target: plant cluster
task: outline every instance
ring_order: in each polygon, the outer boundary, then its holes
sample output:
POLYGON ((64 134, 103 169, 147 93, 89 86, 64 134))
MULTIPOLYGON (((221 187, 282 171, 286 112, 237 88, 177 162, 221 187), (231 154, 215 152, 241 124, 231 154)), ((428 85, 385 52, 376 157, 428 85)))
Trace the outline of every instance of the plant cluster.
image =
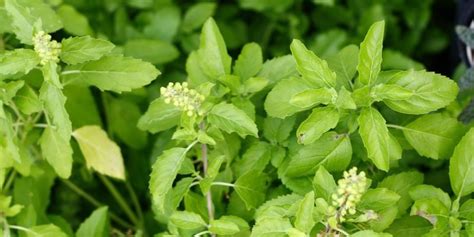
POLYGON ((201 2, 182 5, 164 0, 102 1, 0 0, 0 55, 0 236, 76 236, 80 237, 131 236, 248 236, 253 237, 356 236, 472 236, 474 232, 474 175, 474 128, 457 120, 471 95, 447 77, 428 70, 403 54, 425 55, 444 48, 443 37, 432 37, 421 46, 421 40, 438 30, 424 31, 430 21, 432 1, 348 1, 344 4, 326 0, 238 1, 234 3, 201 2), (244 15, 254 11, 256 24, 247 25, 244 15), (248 44, 250 34, 261 34, 262 39, 248 44), (311 15, 301 14, 305 5, 315 8, 311 15), (310 35, 312 26, 324 33, 310 35), (392 48, 383 50, 384 38, 392 48), (400 34, 406 26, 410 34, 400 34), (278 56, 265 60, 265 55, 278 56))

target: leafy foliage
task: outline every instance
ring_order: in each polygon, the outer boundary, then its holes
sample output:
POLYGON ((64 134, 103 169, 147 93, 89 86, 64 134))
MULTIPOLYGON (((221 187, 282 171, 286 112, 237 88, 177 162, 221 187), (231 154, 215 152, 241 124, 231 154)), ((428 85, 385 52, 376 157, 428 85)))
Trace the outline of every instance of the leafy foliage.
MULTIPOLYGON (((219 2, 215 1, 84 1, 0 0, 0 167, 0 236, 212 236, 470 236, 474 231, 472 165, 473 125, 457 122, 462 107, 470 97, 472 76, 468 72, 457 84, 443 75, 425 70, 423 65, 408 56, 424 59, 446 47, 448 38, 430 18, 433 1, 308 1, 280 0, 219 2)), ((458 32, 469 45, 470 29, 459 27, 458 32)))

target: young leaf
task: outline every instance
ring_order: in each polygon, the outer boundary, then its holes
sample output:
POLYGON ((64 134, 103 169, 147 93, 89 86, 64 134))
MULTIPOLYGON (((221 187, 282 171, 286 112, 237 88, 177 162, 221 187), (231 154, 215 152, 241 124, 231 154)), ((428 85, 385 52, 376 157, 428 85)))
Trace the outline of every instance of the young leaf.
POLYGON ((270 116, 283 119, 288 116, 292 115, 297 112, 305 110, 305 109, 291 104, 290 102, 293 97, 294 96, 304 91, 311 89, 307 83, 299 78, 290 78, 282 80, 277 84, 273 88, 268 94, 264 104, 265 110, 270 116))
POLYGON ((326 105, 333 102, 333 101, 337 96, 337 92, 332 88, 328 88, 324 88, 312 89, 306 90, 297 94, 293 95, 291 99, 290 100, 290 104, 298 107, 307 109, 311 107, 319 104, 323 104, 326 105))
POLYGON ((54 85, 49 81, 44 81, 41 87, 40 92, 39 98, 43 103, 45 111, 44 112, 56 129, 60 134, 64 140, 69 141, 71 134, 72 130, 72 126, 70 121, 69 116, 64 106, 65 106, 66 97, 63 94, 61 89, 54 85))
POLYGON ((449 174, 452 188, 454 192, 458 196, 464 196, 474 192, 474 176, 471 174, 474 170, 474 153, 471 151, 474 146, 474 128, 471 128, 466 134, 460 141, 454 150, 453 154, 450 161, 449 174))
POLYGON ((412 91, 412 96, 404 100, 397 100, 385 99, 383 102, 393 110, 401 113, 410 114, 425 114, 447 106, 455 99, 458 92, 458 88, 455 82, 444 76, 435 73, 423 71, 407 71, 403 72, 399 72, 392 76, 387 83, 391 84, 395 84, 412 91))
POLYGON ((305 196, 301 202, 296 212, 294 226, 299 230, 305 233, 310 233, 315 223, 313 219, 313 213, 315 196, 313 191, 312 191, 305 195, 305 196))
POLYGON ((286 236, 286 234, 292 227, 292 226, 288 218, 278 217, 270 217, 266 218, 262 218, 259 222, 258 220, 252 230, 250 237, 277 237, 286 236))
POLYGON ((337 185, 333 177, 324 167, 325 166, 320 166, 315 175, 313 181, 313 188, 317 197, 321 197, 328 202, 331 200, 331 195, 336 192, 337 186, 337 185))
POLYGON ((109 229, 108 216, 108 207, 105 206, 97 209, 80 225, 76 233, 76 237, 106 237, 110 235, 109 229))
POLYGON ((64 26, 64 30, 69 33, 73 35, 82 36, 89 35, 93 35, 94 33, 92 29, 89 24, 88 18, 80 12, 76 10, 73 6, 65 4, 61 4, 57 11, 58 16, 60 17, 64 26))
POLYGON ((10 76, 19 73, 23 73, 25 74, 32 70, 35 66, 39 64, 40 59, 36 52, 30 49, 17 49, 3 52, 0 56, 0 75, 6 76, 10 76))
POLYGON ((298 75, 295 64, 294 58, 290 55, 284 55, 286 56, 277 57, 267 61, 263 64, 261 69, 257 76, 266 78, 270 81, 270 85, 277 83, 283 79, 293 77, 298 75))
POLYGON ((329 67, 326 61, 319 58, 311 51, 307 49, 301 41, 294 39, 291 44, 290 48, 297 65, 297 69, 302 76, 302 78, 306 81, 312 86, 317 88, 322 87, 336 87, 336 75, 329 67))
POLYGON ((262 55, 262 51, 259 45, 255 43, 248 43, 243 47, 241 52, 235 64, 234 69, 234 73, 240 77, 244 81, 251 77, 256 75, 260 70, 262 66, 263 62, 262 55))
POLYGON ((237 161, 234 166, 233 170, 236 176, 240 176, 247 172, 251 170, 257 170, 263 172, 272 157, 271 156, 271 147, 268 143, 264 142, 256 142, 249 147, 242 156, 241 160, 237 161))
POLYGON ((213 220, 210 222, 209 231, 210 231, 215 234, 220 235, 232 235, 237 233, 240 231, 239 226, 231 221, 223 219, 218 219, 220 220, 213 220))
POLYGON ((49 5, 40 0, 5 0, 5 8, 10 16, 13 24, 13 30, 17 38, 24 44, 31 44, 34 31, 38 30, 42 30, 47 33, 56 31, 63 27, 60 19, 49 5), (42 29, 36 29, 39 25, 42 29))
POLYGON ((207 19, 213 15, 217 4, 212 2, 200 2, 191 6, 186 12, 184 16, 183 21, 181 25, 181 29, 185 32, 190 32, 200 27, 207 19))
POLYGON ((27 237, 49 237, 53 236, 56 237, 67 237, 67 235, 58 227, 52 224, 49 224, 45 225, 41 225, 35 226, 30 228, 28 232, 25 232, 27 237))
POLYGON ((0 167, 5 168, 10 167, 14 161, 20 162, 21 160, 20 155, 20 151, 15 141, 15 132, 13 128, 12 121, 10 117, 4 109, 2 101, 0 99, 0 159, 0 167))
POLYGON ((359 127, 359 133, 362 139, 364 146, 367 151, 368 158, 371 159, 378 169, 385 171, 389 170, 390 157, 390 153, 389 142, 390 136, 386 124, 385 120, 379 112, 375 109, 371 107, 367 107, 362 109, 358 119, 359 127))
POLYGON ((175 105, 165 103, 163 98, 160 98, 153 101, 146 112, 139 120, 137 126, 142 130, 147 130, 154 133, 166 130, 171 128, 175 126, 179 123, 179 119, 181 112, 178 107, 174 106, 175 105))
POLYGON ((397 174, 391 175, 387 177, 380 182, 377 187, 380 188, 386 188, 397 193, 400 197, 398 204, 399 213, 401 214, 405 212, 409 208, 412 203, 412 200, 409 195, 409 192, 412 187, 422 184, 424 179, 423 174, 415 171, 411 171, 409 172, 402 172, 397 174))
POLYGON ((179 51, 175 46, 170 43, 163 41, 159 40, 147 39, 136 39, 130 40, 124 45, 124 55, 131 57, 138 58, 153 64, 163 64, 175 60, 179 55, 179 51))
POLYGON ((109 53, 115 46, 110 42, 106 40, 100 39, 96 39, 89 36, 83 36, 81 37, 71 37, 66 39, 61 42, 62 47, 60 57, 62 61, 68 64, 72 65, 82 63, 89 61, 96 60, 109 53))
POLYGON ((256 171, 249 171, 243 175, 238 178, 234 184, 235 190, 240 197, 244 202, 247 208, 248 209, 255 208, 259 206, 265 199, 265 193, 267 178, 266 174, 256 171))
POLYGON ((69 139, 65 139, 57 129, 51 127, 47 127, 44 131, 39 141, 43 157, 45 158, 59 176, 66 179, 70 177, 71 174, 73 161, 72 156, 73 152, 71 147, 69 143, 69 139))
POLYGON ((93 125, 89 126, 84 126, 74 131, 72 135, 77 141, 86 161, 87 168, 92 168, 98 172, 109 176, 115 178, 123 180, 125 179, 125 173, 123 159, 119 146, 108 138, 107 134, 98 126, 93 125))
POLYGON ((286 119, 282 119, 270 117, 266 117, 264 120, 263 129, 263 136, 267 139, 273 144, 278 143, 280 143, 286 140, 290 135, 290 133, 293 129, 294 125, 296 121, 296 116, 291 116, 293 117, 287 117, 286 119))
POLYGON ((413 94, 412 91, 409 90, 400 86, 392 84, 381 84, 374 86, 371 92, 375 101, 391 100, 395 101, 400 100, 406 100, 410 98, 413 94))
POLYGON ((307 175, 313 175, 315 171, 321 166, 323 166, 330 171, 342 171, 346 169, 351 159, 352 153, 352 149, 350 140, 348 136, 336 134, 335 132, 327 132, 320 139, 309 145, 303 147, 292 157, 287 169, 286 174, 291 177, 297 177, 307 175))
POLYGON ((101 90, 109 90, 120 93, 124 91, 128 91, 148 85, 152 81, 161 73, 152 64, 136 59, 119 56, 105 56, 97 60, 88 62, 81 64, 73 65, 66 67, 62 74, 65 81, 71 81, 80 84, 92 85, 97 87, 101 90))
POLYGON ((419 154, 434 159, 447 158, 451 155, 454 148, 464 133, 464 126, 456 120, 440 113, 433 113, 435 114, 430 114, 420 117, 406 126, 402 130, 407 140, 415 149, 419 154))
POLYGON ((350 45, 341 50, 337 54, 330 56, 326 58, 328 65, 336 74, 337 88, 343 85, 346 89, 350 89, 352 86, 352 80, 355 75, 357 71, 358 60, 359 48, 355 45, 350 45))
POLYGON ((196 229, 201 228, 206 226, 206 222, 203 220, 201 216, 195 213, 186 211, 176 211, 171 215, 170 220, 173 224, 182 229, 196 229))
POLYGON ((199 63, 201 68, 206 75, 215 80, 222 76, 226 74, 230 74, 231 68, 231 63, 232 59, 227 53, 226 45, 222 36, 215 22, 211 17, 203 25, 200 42, 200 47, 197 52, 199 57, 199 63))
POLYGON ((241 136, 241 137, 245 137, 247 135, 251 135, 258 138, 258 131, 256 126, 254 122, 245 112, 239 109, 234 105, 223 102, 214 106, 208 115, 208 119, 209 123, 229 133, 235 132, 241 136))
POLYGON ((181 166, 184 160, 187 150, 184 148, 173 148, 163 152, 156 160, 152 167, 152 171, 150 176, 150 180, 149 187, 154 205, 157 205, 159 210, 162 212, 164 211, 165 199, 167 193, 171 190, 173 182, 176 177, 181 166))
POLYGON ((441 189, 433 186, 432 185, 420 184, 410 189, 409 192, 411 199, 415 201, 423 199, 436 199, 443 203, 446 208, 449 209, 451 208, 451 200, 448 194, 441 189))
POLYGON ((322 136, 323 134, 336 126, 339 120, 339 113, 336 108, 330 107, 320 107, 314 109, 310 115, 302 122, 298 128, 296 133, 297 135, 298 143, 306 145, 310 144, 314 142, 322 136))
POLYGON ((358 203, 358 208, 366 209, 369 210, 380 211, 384 209, 388 208, 396 204, 400 198, 400 195, 399 195, 395 192, 385 188, 377 188, 375 189, 370 189, 363 195, 359 204, 358 203))
POLYGON ((20 89, 16 95, 13 99, 13 100, 15 104, 22 113, 29 115, 38 112, 42 110, 42 105, 36 92, 33 88, 27 85, 26 85, 20 89))
POLYGON ((381 69, 382 59, 382 54, 384 33, 385 23, 384 21, 380 21, 373 24, 370 28, 366 35, 364 40, 360 46, 359 57, 357 69, 359 73, 359 81, 365 85, 372 86, 376 81, 379 73, 381 69))

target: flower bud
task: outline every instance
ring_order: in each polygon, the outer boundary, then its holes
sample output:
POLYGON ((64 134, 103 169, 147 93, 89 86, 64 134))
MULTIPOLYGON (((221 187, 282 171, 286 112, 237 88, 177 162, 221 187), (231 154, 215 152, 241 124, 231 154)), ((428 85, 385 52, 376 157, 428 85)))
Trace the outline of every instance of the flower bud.
POLYGON ((45 65, 49 62, 59 63, 59 55, 61 51, 61 44, 54 40, 51 40, 51 36, 43 31, 40 31, 34 35, 33 38, 34 49, 36 53, 37 53, 41 60, 40 61, 41 65, 45 65))
POLYGON ((205 97, 197 92, 196 90, 188 88, 188 82, 178 83, 170 83, 165 87, 161 87, 160 90, 161 95, 165 98, 164 101, 168 104, 172 104, 177 107, 182 111, 186 113, 188 116, 192 116, 196 114, 202 115, 202 112, 200 110, 201 103, 204 101, 205 97))

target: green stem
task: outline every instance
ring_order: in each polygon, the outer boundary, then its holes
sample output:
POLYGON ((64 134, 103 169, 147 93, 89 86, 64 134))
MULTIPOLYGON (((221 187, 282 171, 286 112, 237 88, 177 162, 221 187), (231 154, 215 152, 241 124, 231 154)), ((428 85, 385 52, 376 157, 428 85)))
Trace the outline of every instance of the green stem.
POLYGON ((18 230, 33 234, 33 236, 42 236, 36 232, 29 229, 25 227, 13 225, 9 225, 9 228, 12 229, 18 230))
POLYGON ((135 191, 128 180, 126 180, 125 183, 127 190, 128 191, 130 196, 136 212, 138 216, 140 226, 143 231, 145 231, 145 228, 143 228, 144 222, 143 212, 139 201, 135 191))
MULTIPOLYGON (((98 207, 104 206, 104 204, 103 204, 98 201, 93 197, 83 190, 70 181, 64 179, 60 179, 65 185, 77 194, 95 206, 98 207)), ((122 219, 119 216, 115 214, 109 209, 109 213, 112 220, 123 227, 133 229, 133 226, 122 219)))
POLYGON ((223 182, 212 182, 211 186, 212 185, 220 186, 235 187, 235 184, 223 182))
POLYGON ((202 236, 206 234, 210 234, 211 232, 207 230, 205 231, 203 231, 198 233, 193 236, 196 237, 202 236))
POLYGON ((6 192, 7 192, 12 184, 13 184, 14 179, 16 175, 16 171, 13 169, 8 178, 6 183, 5 184, 3 189, 5 193, 6 192))
MULTIPOLYGON (((214 209, 212 199, 212 194, 210 189, 209 189, 205 196, 206 196, 206 204, 208 212, 208 217, 210 223, 214 218, 214 209)), ((208 165, 208 155, 207 146, 205 143, 201 143, 201 156, 203 163, 203 169, 204 177, 207 177, 208 165)), ((199 125, 200 130, 204 131, 205 129, 205 123, 203 122, 202 121, 199 125)), ((211 234, 212 237, 215 237, 215 234, 211 234)))
POLYGON ((136 216, 127 203, 123 197, 118 191, 110 180, 106 178, 106 177, 99 174, 98 176, 104 184, 114 198, 125 213, 128 217, 133 223, 133 224, 138 225, 138 220, 136 216))

